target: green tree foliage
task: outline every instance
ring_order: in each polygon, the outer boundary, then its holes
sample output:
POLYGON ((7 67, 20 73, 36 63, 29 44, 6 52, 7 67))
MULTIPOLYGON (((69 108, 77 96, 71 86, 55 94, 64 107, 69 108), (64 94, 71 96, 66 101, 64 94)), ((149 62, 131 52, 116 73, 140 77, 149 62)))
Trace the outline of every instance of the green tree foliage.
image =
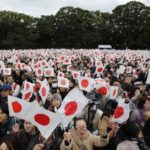
POLYGON ((1 11, 0 14, 0 47, 1 49, 16 48, 24 48, 35 47, 36 41, 35 43, 36 37, 35 31, 36 25, 35 18, 22 14, 20 14, 12 12, 5 11, 1 11))
POLYGON ((98 11, 92 11, 84 10, 80 8, 66 7, 61 8, 55 15, 45 16, 41 16, 40 18, 36 18, 26 15, 18 13, 7 11, 0 11, 0 49, 21 48, 78 48, 96 48, 98 44, 111 44, 115 48, 119 48, 123 49, 127 47, 133 49, 142 49, 150 48, 150 39, 149 41, 150 33, 150 7, 146 6, 139 2, 133 1, 124 5, 120 5, 115 8, 112 13, 105 13, 98 11))
POLYGON ((112 19, 112 23, 113 29, 112 27, 113 39, 113 45, 117 47, 118 48, 125 48, 127 47, 132 49, 145 48, 143 49, 150 48, 150 41, 148 37, 149 37, 150 33, 150 7, 147 7, 143 4, 139 2, 133 2, 135 1, 131 2, 130 2, 125 5, 122 5, 117 7, 113 10, 112 19))

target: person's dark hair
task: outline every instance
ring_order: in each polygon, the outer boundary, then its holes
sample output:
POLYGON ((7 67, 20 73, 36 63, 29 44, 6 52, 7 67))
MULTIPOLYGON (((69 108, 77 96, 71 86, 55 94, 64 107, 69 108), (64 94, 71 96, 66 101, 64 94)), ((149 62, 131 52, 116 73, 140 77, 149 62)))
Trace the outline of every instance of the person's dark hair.
POLYGON ((1 109, 3 113, 6 113, 9 117, 9 113, 8 104, 6 103, 1 103, 0 105, 0 109, 1 109))
POLYGON ((121 84, 119 79, 115 78, 114 79, 112 82, 113 85, 114 83, 115 82, 119 82, 121 84))
POLYGON ((138 109, 142 109, 143 108, 145 103, 147 99, 144 97, 140 97, 138 100, 138 101, 137 105, 138 109))
POLYGON ((149 118, 146 122, 145 120, 145 124, 143 130, 144 135, 149 135, 150 137, 150 120, 149 118))
POLYGON ((74 121, 74 126, 76 129, 76 125, 78 121, 84 121, 86 124, 86 120, 83 118, 76 118, 74 121))
POLYGON ((128 121, 127 123, 122 125, 122 130, 125 135, 131 138, 137 138, 139 133, 141 130, 141 129, 140 125, 136 122, 132 121, 128 121))
POLYGON ((0 144, 5 143, 7 146, 9 150, 22 150, 23 149, 21 144, 18 139, 16 135, 10 134, 8 135, 7 135, 3 138, 0 140, 0 144))
POLYGON ((104 115, 105 116, 109 117, 114 114, 114 112, 118 104, 119 103, 113 100, 108 100, 108 101, 103 112, 101 119, 102 119, 104 115))

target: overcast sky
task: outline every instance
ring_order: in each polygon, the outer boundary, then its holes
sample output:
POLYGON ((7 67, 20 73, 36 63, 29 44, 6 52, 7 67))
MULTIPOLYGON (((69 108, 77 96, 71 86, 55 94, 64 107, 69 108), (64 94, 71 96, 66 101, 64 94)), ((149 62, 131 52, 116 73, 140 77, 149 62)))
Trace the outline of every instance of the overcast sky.
MULTIPOLYGON (((130 1, 131 0, 0 0, 0 10, 9 10, 26 14, 37 17, 39 17, 42 15, 49 15, 54 14, 62 7, 68 6, 79 7, 83 9, 91 10, 96 11, 94 10, 99 10, 103 12, 111 12, 117 5, 124 4, 130 1)), ((150 6, 150 0, 135 0, 141 2, 148 6, 150 6)))

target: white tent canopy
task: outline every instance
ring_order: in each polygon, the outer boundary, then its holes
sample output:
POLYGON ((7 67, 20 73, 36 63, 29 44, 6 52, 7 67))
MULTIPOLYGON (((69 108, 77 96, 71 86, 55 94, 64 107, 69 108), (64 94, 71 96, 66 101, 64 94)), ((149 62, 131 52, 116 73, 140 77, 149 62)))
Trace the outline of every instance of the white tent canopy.
POLYGON ((98 45, 98 48, 101 49, 112 49, 112 46, 110 45, 98 45))

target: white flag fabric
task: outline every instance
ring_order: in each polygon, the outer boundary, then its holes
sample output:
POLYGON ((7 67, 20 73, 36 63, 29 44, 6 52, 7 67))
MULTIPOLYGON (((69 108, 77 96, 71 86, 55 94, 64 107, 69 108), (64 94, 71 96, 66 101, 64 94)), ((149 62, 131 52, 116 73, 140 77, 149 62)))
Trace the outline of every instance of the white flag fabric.
POLYGON ((11 75, 11 68, 3 68, 3 74, 4 76, 11 75))
POLYGON ((41 133, 43 137, 47 139, 58 125, 59 123, 60 125, 60 120, 59 115, 58 115, 55 113, 49 111, 38 105, 39 104, 35 101, 34 101, 30 103, 22 100, 18 98, 12 96, 8 96, 8 102, 9 112, 10 116, 14 116, 18 118, 26 120, 30 122, 38 128, 41 133))
POLYGON ((82 112, 82 111, 87 104, 88 104, 89 100, 85 97, 80 89, 76 87, 77 88, 75 88, 68 93, 67 95, 64 99, 61 106, 57 111, 56 109, 56 113, 60 114, 62 119, 61 121, 64 127, 67 127, 70 121, 77 115, 82 112))
POLYGON ((146 83, 146 84, 150 84, 150 69, 149 69, 147 78, 146 83))
POLYGON ((3 61, 0 61, 0 69, 1 71, 4 67, 5 69, 5 65, 3 61))

